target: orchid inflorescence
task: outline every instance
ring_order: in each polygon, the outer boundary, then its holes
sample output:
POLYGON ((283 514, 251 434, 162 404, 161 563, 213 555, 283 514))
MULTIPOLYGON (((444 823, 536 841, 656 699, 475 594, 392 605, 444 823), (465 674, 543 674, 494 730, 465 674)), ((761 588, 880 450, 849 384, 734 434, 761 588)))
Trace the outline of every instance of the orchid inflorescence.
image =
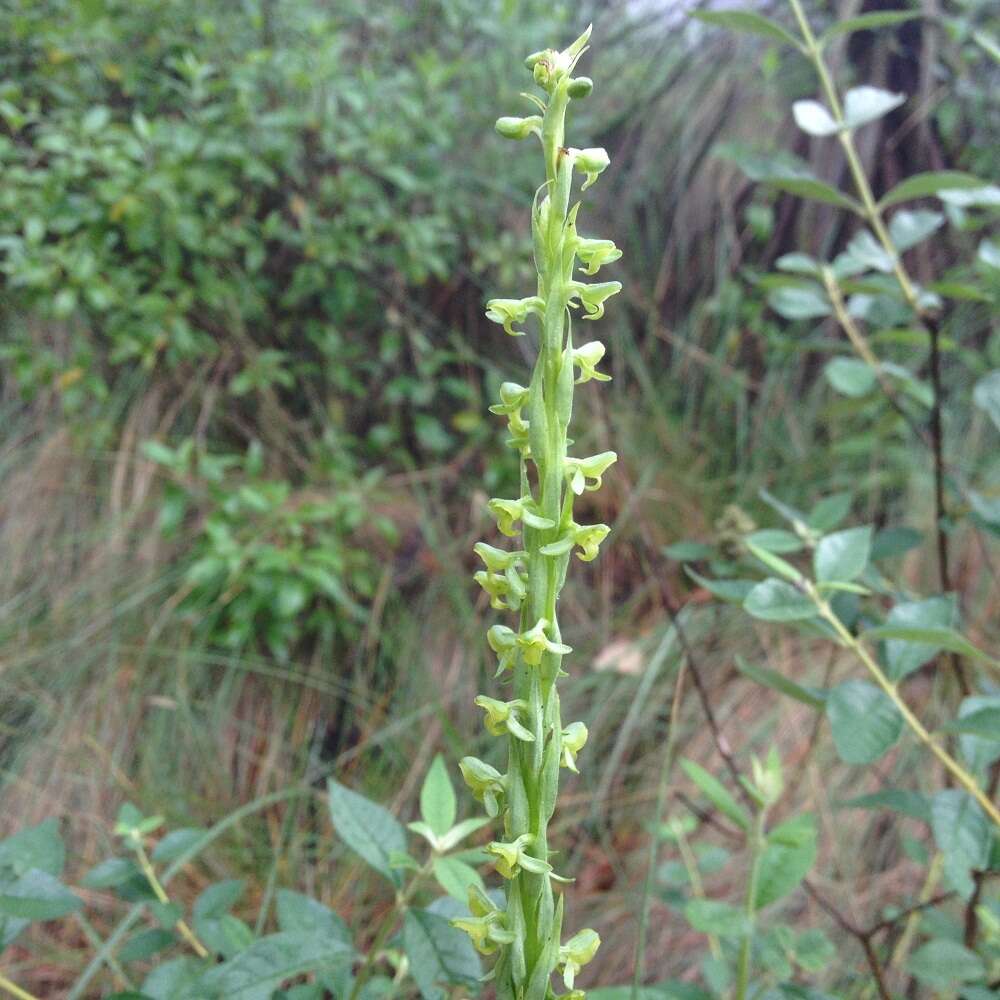
POLYGON ((568 456, 568 434, 575 384, 610 379, 597 367, 606 353, 598 340, 573 346, 572 309, 590 321, 603 317, 606 300, 621 290, 621 283, 579 281, 574 272, 590 277, 622 255, 611 240, 581 237, 576 230, 580 203, 570 204, 575 172, 583 177, 582 191, 590 187, 609 164, 606 150, 567 148, 564 143, 565 119, 570 99, 588 97, 593 81, 572 75, 590 37, 590 28, 564 51, 547 50, 528 56, 527 65, 547 99, 524 95, 540 112, 524 118, 500 117, 496 127, 501 136, 516 140, 537 136, 542 145, 547 177, 535 196, 531 219, 538 292, 522 299, 492 299, 485 315, 512 336, 522 336, 533 316, 540 328, 538 357, 528 387, 506 381, 491 412, 506 418, 510 445, 520 456, 520 491, 515 499, 494 498, 488 502, 500 535, 521 540, 507 550, 480 541, 474 548, 484 567, 474 575, 496 609, 518 612, 518 628, 496 623, 487 631, 488 644, 498 657, 498 676, 513 684, 513 698, 504 702, 481 694, 475 703, 484 710, 487 732, 507 739, 507 773, 471 756, 460 762, 464 779, 490 816, 503 818, 503 838, 485 848, 507 888, 504 908, 474 886, 469 903, 471 918, 455 920, 482 954, 497 954, 491 975, 500 1000, 546 1000, 555 996, 549 979, 560 970, 570 996, 583 997, 574 986, 576 972, 594 956, 600 942, 595 930, 584 929, 562 944, 563 897, 554 893, 553 882, 568 881, 554 872, 546 832, 557 798, 560 766, 575 770, 588 733, 582 721, 562 727, 556 683, 564 656, 572 651, 561 639, 556 609, 572 552, 583 561, 593 560, 610 529, 606 524, 578 524, 573 517, 574 498, 601 486, 602 476, 618 457, 611 451, 584 457, 568 456))

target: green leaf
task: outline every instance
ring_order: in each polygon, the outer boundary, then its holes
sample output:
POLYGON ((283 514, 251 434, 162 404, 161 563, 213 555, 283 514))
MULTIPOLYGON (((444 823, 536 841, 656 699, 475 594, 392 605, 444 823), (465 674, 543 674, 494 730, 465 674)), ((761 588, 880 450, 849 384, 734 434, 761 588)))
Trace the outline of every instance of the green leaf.
POLYGON ((826 317, 832 313, 832 309, 824 292, 819 286, 784 286, 772 291, 768 297, 768 304, 781 316, 790 320, 799 320, 826 317))
POLYGON ((205 970, 205 963, 194 958, 186 956, 166 962, 153 969, 142 984, 142 993, 154 1000, 186 1000, 190 997, 197 996, 196 984, 205 970))
POLYGON ((809 929, 798 935, 795 940, 793 955, 795 961, 805 972, 818 973, 827 967, 837 954, 836 947, 823 931, 818 929, 809 929))
POLYGON ((817 850, 817 832, 815 822, 811 816, 799 815, 781 824, 768 833, 766 846, 760 860, 755 908, 760 909, 784 897, 799 885, 811 869, 815 862, 817 850))
POLYGON ((865 85, 848 90, 844 98, 844 121, 847 128, 856 128, 877 120, 904 103, 906 99, 905 94, 897 94, 874 87, 865 85))
POLYGON ((56 877, 41 869, 31 869, 9 884, 0 888, 0 915, 34 921, 44 921, 56 919, 82 908, 82 900, 62 884, 56 877))
POLYGON ((690 925, 699 932, 726 938, 742 938, 750 931, 749 921, 743 910, 723 901, 699 898, 689 900, 684 909, 684 915, 690 925))
POLYGON ((420 796, 420 808, 422 818, 438 837, 444 835, 454 824, 456 816, 456 797, 442 756, 438 753, 434 759, 422 785, 420 796))
POLYGON ((404 829, 388 811, 359 794, 330 779, 328 785, 330 814, 333 825, 341 839, 374 869, 395 884, 400 884, 401 876, 390 866, 390 856, 395 852, 405 852, 406 838, 404 829))
POLYGON ((761 562, 765 567, 795 584, 802 580, 802 575, 793 564, 770 551, 757 545, 749 537, 744 541, 748 552, 761 562))
POLYGON ((983 979, 986 973, 984 963, 978 955, 957 942, 946 939, 935 939, 926 943, 911 956, 907 963, 908 971, 922 983, 929 987, 946 988, 983 979))
POLYGON ((469 885, 475 885, 485 892, 485 887, 482 879, 478 872, 470 865, 456 858, 450 857, 436 857, 433 862, 433 868, 435 876, 438 882, 448 895, 462 903, 467 902, 469 885))
MULTIPOLYGON (((765 181, 769 186, 796 196, 830 205, 860 214, 863 210, 861 205, 852 198, 830 185, 816 178, 805 177, 801 178, 772 178, 765 181)), ((780 260, 775 264, 780 267, 780 260)))
POLYGON ((1000 270, 1000 245, 988 239, 985 239, 980 242, 977 252, 977 261, 993 269, 1000 270))
POLYGON ((276 894, 276 905, 278 925, 281 931, 305 933, 320 936, 324 936, 343 944, 349 948, 353 947, 352 935, 345 921, 333 910, 316 900, 303 894, 286 889, 279 889, 276 894))
POLYGON ((888 809, 929 824, 931 816, 930 809, 930 801, 927 796, 921 793, 900 789, 885 789, 881 791, 853 798, 837 804, 836 808, 888 809))
POLYGON ((101 862, 88 871, 79 882, 84 888, 95 889, 112 888, 121 885, 139 874, 139 868, 131 858, 124 858, 112 857, 101 862))
POLYGON ((808 527, 814 531, 824 533, 831 530, 849 514, 853 499, 852 494, 845 492, 828 496, 818 501, 808 516, 807 521, 808 527))
POLYGON ((931 804, 932 828, 936 844, 944 856, 944 871, 952 887, 966 900, 972 895, 975 886, 970 871, 985 868, 989 858, 993 831, 989 820, 976 800, 966 791, 958 789, 945 789, 935 794, 931 804))
POLYGON ((183 855, 205 835, 206 831, 200 828, 182 828, 168 833, 156 844, 151 856, 153 861, 161 863, 170 863, 183 855))
POLYGON ((783 27, 759 14, 749 11, 730 10, 710 11, 699 10, 691 13, 693 18, 715 26, 743 33, 748 33, 790 45, 797 49, 802 49, 799 41, 783 27))
POLYGON ((1000 704, 979 709, 959 718, 943 727, 946 731, 958 733, 975 735, 993 741, 1000 741, 1000 704))
POLYGON ((895 213, 889 223, 889 232, 897 251, 901 253, 920 243, 937 230, 944 222, 944 214, 929 210, 900 210, 895 213))
POLYGON ((176 942, 176 938, 174 934, 162 928, 152 928, 139 932, 128 939, 118 952, 118 957, 122 962, 143 961, 160 951, 172 946, 176 942))
POLYGON ((755 585, 745 599, 743 607, 750 615, 763 620, 777 622, 784 622, 809 619, 817 616, 817 609, 812 600, 791 584, 777 579, 770 578, 755 585))
POLYGON ((821 582, 851 582, 861 575, 868 563, 871 549, 872 529, 869 525, 843 530, 823 537, 817 545, 814 555, 814 566, 817 578, 821 582))
POLYGON ((262 997, 267 997, 285 981, 301 974, 328 968, 350 960, 353 954, 347 946, 322 934, 312 934, 296 932, 280 932, 257 939, 244 951, 227 961, 213 968, 201 977, 199 987, 209 991, 210 996, 226 1000, 258 1000, 262 997))
POLYGON ((974 771, 983 771, 1000 758, 1000 695, 974 695, 964 699, 959 707, 957 722, 953 724, 960 732, 959 743, 963 757, 974 771))
POLYGON ((829 361, 825 367, 824 374, 828 381, 835 390, 846 396, 853 398, 860 398, 870 393, 876 384, 876 372, 870 365, 858 359, 837 357, 829 361))
POLYGON ((983 188, 985 182, 969 174, 957 171, 936 171, 916 174, 904 180, 884 195, 879 204, 880 209, 909 200, 936 195, 943 190, 962 190, 983 188))
POLYGON ((829 27, 820 37, 820 43, 825 44, 835 37, 855 32, 895 25, 924 15, 919 11, 878 11, 849 18, 839 21, 829 27))
MULTIPOLYGON (((954 623, 957 611, 954 596, 940 595, 924 600, 898 603, 892 608, 887 617, 887 627, 909 629, 948 628, 954 623)), ((889 638, 885 645, 887 672, 891 679, 898 681, 918 669, 933 658, 941 647, 934 643, 908 641, 902 638, 889 638)), ((866 636, 872 635, 870 629, 866 636)))
POLYGON ((958 653, 967 657, 989 663, 997 662, 956 631, 949 628, 915 627, 884 625, 867 630, 864 634, 865 638, 897 639, 958 653))
POLYGON ((746 541, 769 552, 783 554, 801 551, 804 545, 800 537, 789 531, 777 529, 767 529, 754 532, 747 536, 746 541))
POLYGON ((866 764, 879 759, 899 739, 904 720, 886 693, 866 681, 851 680, 841 683, 832 689, 827 697, 826 709, 838 755, 848 764, 866 764))
POLYGON ((742 604, 755 585, 754 581, 741 579, 723 580, 712 580, 697 573, 689 567, 685 566, 685 572, 700 586, 719 599, 728 603, 742 604))
POLYGON ((690 779, 718 810, 745 831, 750 828, 750 817, 734 797, 721 782, 694 761, 684 758, 680 762, 682 768, 690 779))
POLYGON ((818 137, 823 137, 835 134, 841 129, 826 107, 815 100, 800 100, 793 103, 793 116, 797 125, 807 134, 818 137))
POLYGON ((684 540, 664 547, 663 552, 667 557, 679 562, 684 562, 710 559, 716 552, 711 545, 694 541, 684 540))
POLYGON ((736 659, 737 665, 741 672, 757 683, 777 691, 816 710, 822 710, 825 703, 826 694, 822 689, 808 688, 798 684, 785 676, 769 668, 759 667, 748 664, 738 653, 736 659))
POLYGON ((424 1000, 442 1000, 444 993, 442 986, 463 986, 469 989, 475 987, 481 974, 481 964, 468 936, 463 932, 451 926, 448 920, 427 910, 408 909, 404 918, 403 935, 403 947, 410 963, 410 970, 424 1000))
POLYGON ((998 430, 1000 430, 1000 370, 994 370, 979 380, 973 391, 973 401, 977 407, 986 412, 998 430))
POLYGON ((15 875, 23 875, 34 868, 56 877, 61 874, 65 861, 65 847, 59 831, 59 822, 54 818, 50 818, 37 825, 22 829, 0 842, 0 868, 12 868, 15 875))

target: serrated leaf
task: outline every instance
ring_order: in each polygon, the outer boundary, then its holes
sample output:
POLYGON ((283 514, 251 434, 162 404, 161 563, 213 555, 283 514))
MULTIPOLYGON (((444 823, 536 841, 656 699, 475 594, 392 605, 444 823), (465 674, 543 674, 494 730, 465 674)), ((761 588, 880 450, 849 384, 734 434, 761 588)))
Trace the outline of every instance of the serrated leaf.
POLYGON ((481 964, 468 936, 451 925, 447 919, 426 910, 408 909, 404 918, 403 947, 410 963, 411 973, 424 1000, 442 1000, 443 994, 442 986, 461 986, 473 988, 481 975, 481 964))
POLYGON ((813 100, 800 100, 793 103, 793 116, 797 125, 807 134, 818 137, 823 137, 835 134, 839 131, 839 126, 826 107, 817 101, 813 100))
POLYGON ((905 179, 884 195, 879 204, 880 208, 884 208, 913 199, 936 195, 941 191, 983 188, 985 182, 969 174, 957 171, 934 171, 920 173, 905 179))
POLYGON ((985 868, 988 861, 992 837, 991 823, 977 801, 962 789, 945 789, 935 794, 931 804, 931 823, 935 841, 944 858, 944 870, 952 887, 965 899, 970 897, 975 887, 971 874, 972 870, 985 868))
POLYGON ((694 761, 684 758, 679 763, 689 778, 719 811, 742 829, 747 830, 750 825, 750 818, 734 797, 720 781, 694 761))
POLYGON ((335 829, 342 840, 374 869, 396 885, 400 884, 400 874, 390 866, 390 856, 395 852, 405 852, 406 836, 403 827, 386 809, 331 779, 328 782, 330 816, 335 829))
POLYGON ((848 764, 871 763, 883 756, 899 738, 903 724, 902 716, 886 693, 868 682, 860 680, 849 680, 834 687, 827 696, 826 709, 838 755, 848 764))
POLYGON ((743 33, 748 33, 774 41, 778 41, 799 49, 801 48, 799 41, 783 27, 767 18, 751 11, 728 10, 712 11, 699 10, 691 13, 693 18, 715 26, 743 33))
POLYGON ((785 622, 810 619, 817 616, 817 608, 811 599, 791 584, 784 581, 771 578, 760 582, 749 592, 742 606, 752 616, 766 621, 785 622))
POLYGON ((856 128, 879 119, 905 102, 907 95, 894 93, 873 86, 863 85, 849 90, 844 97, 844 121, 847 128, 856 128))
POLYGON ((814 564, 817 580, 822 581, 851 582, 861 575, 868 563, 871 549, 872 535, 872 526, 864 526, 840 531, 824 536, 817 545, 814 554, 814 564))
POLYGON ((443 836, 454 824, 457 810, 455 793, 442 755, 437 754, 434 759, 422 785, 420 796, 420 808, 422 818, 437 836, 443 836))

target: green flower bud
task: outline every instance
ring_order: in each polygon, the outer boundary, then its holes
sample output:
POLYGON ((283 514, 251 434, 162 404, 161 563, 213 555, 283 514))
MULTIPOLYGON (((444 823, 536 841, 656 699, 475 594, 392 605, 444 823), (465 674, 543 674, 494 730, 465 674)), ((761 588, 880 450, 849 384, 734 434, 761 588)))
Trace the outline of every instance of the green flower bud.
POLYGON ((573 281, 569 287, 569 298, 570 302, 579 297, 585 311, 584 319, 599 320, 604 314, 604 303, 607 299, 621 291, 622 285, 617 281, 589 284, 573 281))
POLYGON ((609 166, 610 160, 606 150, 600 147, 579 149, 572 148, 568 151, 575 168, 585 175, 586 179, 580 190, 585 191, 596 182, 597 177, 609 166))
POLYGON ((540 529, 548 529, 554 527, 554 523, 551 519, 545 518, 537 513, 537 506, 529 496, 514 501, 496 498, 490 500, 487 507, 496 517, 499 531, 509 537, 515 537, 517 533, 514 525, 519 520, 529 527, 540 529))
POLYGON ((587 742, 588 732, 586 725, 579 721, 571 724, 562 731, 561 745, 562 753, 561 765, 578 774, 576 763, 577 755, 587 742))
POLYGON ((570 80, 567 91, 570 98, 577 99, 589 97, 593 90, 593 82, 591 78, 587 77, 578 77, 570 80))
POLYGON ((499 660, 497 676, 509 669, 513 669, 516 663, 518 651, 517 638, 517 633, 509 627, 497 624, 490 627, 486 634, 489 647, 498 655, 499 660))
POLYGON ((512 324, 519 324, 524 323, 531 312, 542 316, 544 309, 544 301, 535 295, 524 299, 493 299, 487 302, 486 317, 492 321, 502 325, 507 333, 513 336, 522 336, 524 331, 514 330, 512 324))
POLYGON ((462 759, 459 764, 460 771, 466 784, 470 789, 475 799, 483 803, 489 817, 496 817, 500 810, 500 803, 505 791, 505 778, 495 768, 476 758, 469 756, 462 759))
POLYGON ((534 837, 526 832, 510 843, 492 842, 484 850, 498 859, 493 863, 497 870, 504 878, 513 879, 522 870, 537 874, 546 874, 552 871, 551 865, 526 853, 525 848, 533 844, 534 837))
POLYGON ((517 713, 526 711, 528 707, 527 703, 522 700, 504 702, 481 695, 474 700, 476 705, 484 709, 486 730, 493 736, 503 736, 508 732, 517 738, 526 742, 534 742, 535 736, 517 719, 517 713))
POLYGON ((579 269, 588 276, 595 275, 601 266, 621 259, 622 253, 611 240, 588 238, 578 238, 576 245, 576 255, 585 266, 579 269))
POLYGON ((781 761, 776 748, 772 747, 765 762, 761 762, 754 754, 751 759, 753 785, 766 806, 770 806, 775 804, 780 798, 783 792, 784 784, 781 761))
POLYGON ((525 117, 500 117, 495 124, 495 129, 504 138, 515 140, 523 140, 532 134, 541 135, 542 118, 536 115, 525 117))
POLYGON ((603 358, 606 350, 604 344, 598 341, 590 341, 577 348, 573 349, 571 355, 573 364, 580 368, 580 375, 576 380, 576 384, 586 383, 591 380, 602 381, 610 381, 612 377, 596 370, 596 366, 603 358))
POLYGON ((559 951, 559 963, 567 989, 573 990, 575 977, 579 970, 594 957, 600 945, 600 938, 594 930, 588 928, 580 931, 562 946, 559 951))
POLYGON ((610 532, 610 528, 606 524, 586 525, 580 525, 575 522, 571 522, 568 531, 560 538, 553 542, 542 547, 539 551, 544 555, 555 557, 564 555, 571 550, 575 545, 582 550, 577 554, 580 561, 590 562, 596 557, 599 545, 610 532))
POLYGON ((595 491, 601 487, 603 474, 617 459, 617 455, 613 450, 582 459, 567 457, 565 461, 565 471, 570 483, 571 488, 575 494, 580 495, 585 491, 595 491))
POLYGON ((500 388, 500 402, 489 407, 490 412, 500 415, 509 415, 522 409, 527 402, 529 393, 528 388, 513 382, 504 382, 500 388))
POLYGON ((521 647, 524 661, 528 666, 538 666, 546 652, 563 655, 573 652, 570 646, 551 640, 545 632, 549 625, 548 620, 541 618, 532 629, 517 636, 517 643, 521 647))

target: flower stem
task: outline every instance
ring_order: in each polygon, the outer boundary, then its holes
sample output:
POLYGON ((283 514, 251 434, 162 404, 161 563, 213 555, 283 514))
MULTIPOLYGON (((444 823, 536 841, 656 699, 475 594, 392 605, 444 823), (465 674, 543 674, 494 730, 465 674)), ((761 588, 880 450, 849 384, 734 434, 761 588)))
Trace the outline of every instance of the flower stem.
POLYGON ((18 986, 0 973, 0 988, 6 991, 19 1000, 39 1000, 39 998, 18 986))
POLYGON ((761 806, 757 812, 754 824, 748 840, 751 854, 751 860, 745 902, 746 925, 737 960, 737 979, 735 996, 736 1000, 746 1000, 751 966, 751 954, 757 908, 756 902, 760 877, 760 869, 766 843, 766 807, 761 806))
MULTIPOLYGON (((169 906, 170 900, 163 886, 157 876, 154 868, 141 841, 137 841, 133 844, 140 867, 159 902, 169 906)), ((183 918, 178 918, 175 924, 177 930, 200 958, 207 958, 210 954, 194 932, 183 918)))

